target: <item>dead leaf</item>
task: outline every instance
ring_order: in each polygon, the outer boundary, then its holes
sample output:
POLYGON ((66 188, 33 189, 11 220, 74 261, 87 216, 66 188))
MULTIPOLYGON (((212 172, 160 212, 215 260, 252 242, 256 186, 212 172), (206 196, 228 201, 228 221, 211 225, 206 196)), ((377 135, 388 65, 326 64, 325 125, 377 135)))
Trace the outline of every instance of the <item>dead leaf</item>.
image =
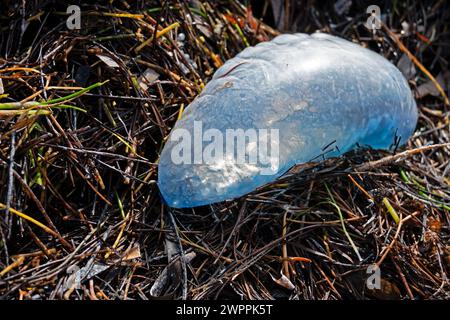
POLYGON ((137 245, 130 248, 126 251, 124 257, 120 260, 124 261, 136 259, 141 258, 140 246, 138 245, 137 245))
POLYGON ((384 300, 397 300, 401 298, 401 293, 399 289, 395 283, 382 279, 380 280, 381 288, 379 289, 368 289, 368 293, 372 296, 377 299, 384 300))
POLYGON ((442 224, 439 218, 429 217, 428 216, 428 221, 427 223, 431 231, 436 232, 434 233, 438 233, 441 231, 442 225, 442 224))
MULTIPOLYGON (((418 98, 421 98, 428 95, 436 96, 440 96, 440 94, 436 87, 431 80, 420 85, 417 90, 417 94, 418 98)), ((436 78, 437 81, 442 87, 445 91, 448 91, 450 84, 450 71, 447 70, 445 73, 439 73, 439 74, 436 78)))
POLYGON ((139 86, 143 89, 141 90, 147 91, 149 87, 150 86, 158 79, 160 75, 157 72, 150 68, 149 68, 144 71, 144 72, 138 79, 139 86))
POLYGON ((278 279, 275 279, 271 274, 271 276, 274 282, 283 287, 289 290, 294 290, 295 288, 295 287, 289 279, 283 274, 280 275, 282 276, 278 279))
POLYGON ((285 10, 284 1, 282 0, 271 0, 271 5, 276 28, 277 27, 278 30, 284 30, 285 28, 285 10))
MULTIPOLYGON (((164 290, 170 281, 174 281, 175 277, 174 276, 174 272, 177 262, 179 263, 181 261, 177 258, 167 265, 159 275, 153 284, 150 290, 150 295, 154 297, 160 297, 164 290)), ((184 255, 186 264, 188 264, 195 258, 196 254, 195 252, 191 252, 184 255)))
POLYGON ((120 67, 119 64, 110 57, 105 55, 99 54, 96 55, 96 56, 109 67, 114 68, 118 68, 120 67))
POLYGON ((335 2, 334 7, 336 13, 341 16, 342 14, 347 13, 352 4, 352 1, 350 0, 339 0, 335 2))
POLYGON ((416 69, 413 63, 409 57, 404 53, 401 57, 397 64, 398 69, 400 70, 407 80, 414 78, 417 73, 416 69))
POLYGON ((93 259, 89 260, 84 267, 80 268, 79 269, 77 265, 73 265, 67 268, 67 273, 69 274, 62 286, 62 290, 65 291, 69 289, 75 289, 83 282, 88 280, 111 267, 110 265, 95 263, 93 259))

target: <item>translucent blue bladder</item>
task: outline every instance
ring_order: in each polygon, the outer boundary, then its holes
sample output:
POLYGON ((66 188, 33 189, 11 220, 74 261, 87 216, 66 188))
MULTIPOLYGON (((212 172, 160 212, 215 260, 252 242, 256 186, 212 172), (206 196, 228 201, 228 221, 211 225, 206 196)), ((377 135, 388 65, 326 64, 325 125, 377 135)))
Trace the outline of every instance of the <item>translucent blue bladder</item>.
POLYGON ((388 149, 394 144, 404 144, 414 131, 418 116, 416 104, 406 80, 395 66, 378 54, 341 38, 321 33, 311 35, 301 34, 280 35, 271 41, 247 48, 219 68, 199 96, 186 108, 182 117, 176 124, 161 154, 158 170, 158 184, 162 195, 169 206, 179 208, 200 206, 242 196, 265 184, 272 182, 296 164, 342 155, 358 145, 371 147, 375 149, 388 149), (239 153, 238 139, 245 137, 244 163, 237 161, 236 157, 239 153), (226 148, 231 138, 227 139, 227 131, 236 133, 234 150, 226 148), (266 156, 258 154, 256 161, 253 157, 255 151, 260 152, 263 148, 266 156), (212 159, 208 159, 207 154, 218 157, 212 159), (223 158, 220 150, 219 146, 223 146, 223 158), (268 133, 267 138, 261 133, 268 133))

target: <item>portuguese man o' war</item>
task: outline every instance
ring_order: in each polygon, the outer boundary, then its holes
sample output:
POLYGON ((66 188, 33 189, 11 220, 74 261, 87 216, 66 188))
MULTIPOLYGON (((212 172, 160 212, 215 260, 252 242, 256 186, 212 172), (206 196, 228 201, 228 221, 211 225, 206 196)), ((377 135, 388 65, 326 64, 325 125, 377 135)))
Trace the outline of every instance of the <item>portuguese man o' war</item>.
POLYGON ((159 163, 158 182, 161 193, 169 206, 179 208, 200 206, 243 196, 261 186, 275 180, 296 164, 342 155, 359 145, 388 150, 394 144, 403 145, 414 131, 418 116, 417 107, 407 81, 396 67, 379 54, 348 41, 331 35, 317 33, 312 35, 302 34, 286 34, 278 36, 271 41, 247 48, 219 68, 201 93, 186 109, 175 125, 161 154, 159 163))

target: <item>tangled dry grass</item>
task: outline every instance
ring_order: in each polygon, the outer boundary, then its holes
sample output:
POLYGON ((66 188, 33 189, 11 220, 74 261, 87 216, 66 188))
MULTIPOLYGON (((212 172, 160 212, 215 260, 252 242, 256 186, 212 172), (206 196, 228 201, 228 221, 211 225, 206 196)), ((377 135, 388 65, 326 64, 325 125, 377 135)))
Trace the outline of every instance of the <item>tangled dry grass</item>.
POLYGON ((450 262, 449 231, 450 189, 449 108, 443 96, 448 93, 449 21, 450 10, 446 1, 407 1, 381 4, 385 27, 373 34, 363 26, 367 16, 365 1, 337 1, 341 6, 319 1, 253 1, 253 12, 248 3, 233 1, 98 1, 95 5, 82 0, 82 30, 72 32, 66 28, 66 3, 49 1, 6 1, 0 14, 0 297, 7 299, 225 299, 449 299, 448 273, 450 262), (163 204, 156 185, 158 155, 174 123, 217 68, 247 46, 270 39, 280 32, 314 32, 318 30, 350 39, 381 53, 407 74, 417 99, 420 115, 416 133, 406 146, 392 154, 364 149, 341 158, 295 167, 280 180, 237 200, 194 209, 174 210, 163 204), (374 263, 381 268, 381 290, 366 289, 367 268, 374 263), (439 91, 426 73, 434 75, 444 91, 439 91))

